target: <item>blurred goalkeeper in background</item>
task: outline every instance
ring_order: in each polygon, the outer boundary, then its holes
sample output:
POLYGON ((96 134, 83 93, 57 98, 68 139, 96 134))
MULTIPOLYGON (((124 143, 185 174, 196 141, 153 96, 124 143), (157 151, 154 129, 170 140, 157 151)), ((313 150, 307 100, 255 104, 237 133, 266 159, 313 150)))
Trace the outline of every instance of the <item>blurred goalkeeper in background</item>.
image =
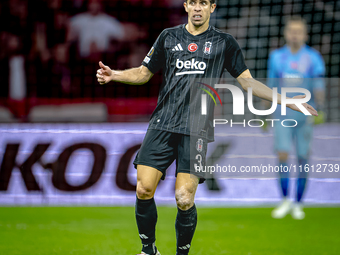
POLYGON ((312 136, 313 124, 321 124, 324 120, 323 110, 325 85, 323 79, 325 72, 325 65, 322 57, 320 53, 306 45, 307 37, 307 23, 300 17, 292 17, 287 23, 284 32, 285 39, 287 44, 283 47, 272 52, 269 59, 268 68, 268 86, 273 87, 278 86, 278 93, 281 93, 281 87, 302 87, 311 92, 311 100, 308 102, 319 111, 319 117, 307 116, 301 113, 287 109, 287 116, 280 115, 281 110, 279 106, 274 115, 274 119, 292 119, 298 122, 297 127, 284 127, 281 125, 274 125, 275 149, 278 155, 279 163, 282 167, 287 166, 288 156, 294 142, 295 146, 299 173, 297 181, 295 203, 293 203, 288 199, 289 179, 289 173, 280 172, 280 183, 283 197, 283 201, 277 208, 272 211, 272 218, 284 218, 289 212, 294 219, 302 219, 306 216, 301 205, 301 200, 305 190, 307 178, 307 174, 304 170, 305 165, 308 164, 312 136))

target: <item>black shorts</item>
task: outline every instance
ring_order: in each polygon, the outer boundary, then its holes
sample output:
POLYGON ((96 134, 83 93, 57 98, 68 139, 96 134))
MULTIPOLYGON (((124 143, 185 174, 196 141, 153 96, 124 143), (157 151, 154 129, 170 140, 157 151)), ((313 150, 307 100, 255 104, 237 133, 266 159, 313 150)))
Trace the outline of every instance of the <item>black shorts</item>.
POLYGON ((204 167, 205 163, 207 150, 207 140, 203 138, 191 136, 183 134, 169 132, 160 130, 148 129, 140 149, 137 154, 133 163, 136 169, 138 164, 152 167, 158 170, 163 174, 161 178, 163 181, 165 178, 167 169, 176 159, 176 173, 186 173, 193 174, 199 177, 200 179, 199 183, 203 183, 205 179, 203 174, 200 174, 195 171, 195 167, 197 167, 197 162, 200 162, 204 167))

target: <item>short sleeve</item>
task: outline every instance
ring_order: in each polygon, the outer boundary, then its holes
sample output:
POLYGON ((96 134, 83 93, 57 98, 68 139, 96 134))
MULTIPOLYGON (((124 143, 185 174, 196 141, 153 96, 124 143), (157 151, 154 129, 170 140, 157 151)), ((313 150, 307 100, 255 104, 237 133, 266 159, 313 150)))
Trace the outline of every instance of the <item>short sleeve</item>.
POLYGON ((322 57, 319 53, 315 53, 315 55, 313 57, 313 61, 312 76, 315 78, 320 77, 324 77, 325 75, 325 65, 324 61, 322 57))
POLYGON ((112 17, 108 16, 107 17, 108 22, 106 23, 107 25, 108 34, 112 37, 118 39, 122 39, 124 36, 124 28, 122 24, 116 19, 112 17))
POLYGON ((236 78, 243 72, 248 69, 245 63, 244 57, 240 48, 235 38, 228 34, 226 52, 225 57, 225 61, 224 66, 231 75, 235 78, 236 78))
POLYGON ((325 64, 323 59, 321 55, 317 52, 316 51, 312 58, 312 64, 313 62, 312 71, 313 85, 313 89, 318 90, 324 90, 325 88, 325 82, 324 78, 325 74, 325 64))
POLYGON ((84 14, 79 14, 75 16, 70 19, 70 23, 72 28, 78 31, 79 29, 80 31, 80 27, 83 22, 84 22, 83 15, 84 14))
POLYGON ((157 72, 164 66, 165 62, 165 57, 164 44, 166 33, 165 29, 159 36, 155 42, 147 55, 144 59, 142 63, 145 67, 146 67, 154 74, 157 72))

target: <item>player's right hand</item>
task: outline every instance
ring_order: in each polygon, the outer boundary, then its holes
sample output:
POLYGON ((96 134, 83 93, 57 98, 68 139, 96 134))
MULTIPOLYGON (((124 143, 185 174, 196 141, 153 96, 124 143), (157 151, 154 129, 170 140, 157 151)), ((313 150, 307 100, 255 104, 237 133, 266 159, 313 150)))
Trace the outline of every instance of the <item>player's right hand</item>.
POLYGON ((100 69, 97 70, 97 74, 96 75, 98 82, 102 85, 107 83, 111 81, 112 79, 112 73, 113 73, 111 69, 107 66, 106 66, 100 61, 99 63, 100 69))
POLYGON ((263 117, 265 116, 261 116, 261 118, 260 118, 263 122, 264 123, 261 127, 263 132, 268 132, 269 131, 268 128, 268 122, 264 119, 267 119, 263 117))

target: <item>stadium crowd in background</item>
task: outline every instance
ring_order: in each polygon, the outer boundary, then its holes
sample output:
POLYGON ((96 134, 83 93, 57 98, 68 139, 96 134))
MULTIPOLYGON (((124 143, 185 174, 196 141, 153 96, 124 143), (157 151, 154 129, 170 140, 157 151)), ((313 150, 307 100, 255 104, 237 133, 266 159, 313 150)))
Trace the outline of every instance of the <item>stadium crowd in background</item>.
MULTIPOLYGON (((152 41, 149 30, 158 35, 158 30, 148 24, 148 20, 140 21, 146 15, 136 16, 138 9, 142 6, 153 4, 154 8, 161 11, 156 16, 163 15, 163 21, 167 19, 164 1, 142 1, 69 0, 39 0, 35 1, 19 0, 7 0, 0 3, 0 57, 1 79, 0 98, 8 101, 4 102, 18 118, 22 117, 27 114, 23 102, 25 98, 83 98, 104 97, 108 95, 96 83, 92 76, 93 71, 96 70, 97 60, 102 58, 104 52, 108 63, 114 63, 117 68, 125 68, 129 66, 139 64, 143 57, 147 53, 149 45, 148 40, 152 41), (123 18, 122 22, 115 18, 115 14, 123 18), (130 13, 125 10, 130 9, 130 13)), ((111 97, 125 97, 132 92, 118 88, 109 92, 111 97)), ((142 95, 147 96, 149 92, 143 89, 142 95)), ((134 96, 139 96, 133 92, 134 96)))
MULTIPOLYGON (((134 97, 157 98, 161 78, 158 74, 150 81, 149 86, 127 87, 117 84, 103 88, 99 86, 90 74, 97 68, 95 61, 102 56, 103 61, 114 68, 122 69, 140 64, 141 60, 164 27, 171 27, 185 22, 185 13, 182 7, 183 0, 100 0, 37 0, 33 1, 23 0, 5 0, 0 2, 0 66, 1 70, 0 105, 9 108, 19 119, 24 120, 30 109, 43 97, 48 105, 49 99, 58 98, 69 99, 82 98, 90 101, 96 98, 129 98, 134 97), (79 46, 85 38, 79 37, 80 33, 71 33, 78 18, 86 15, 93 6, 102 6, 100 16, 106 16, 116 28, 105 34, 111 38, 104 48, 105 55, 98 51, 89 57, 79 46), (111 36, 113 30, 124 31, 124 36, 116 33, 111 36), (26 97, 30 101, 24 103, 26 97)), ((257 1, 222 1, 218 3, 219 9, 212 19, 212 24, 222 30, 234 35, 239 42, 249 66, 253 71, 254 77, 263 78, 266 73, 266 61, 271 50, 283 46, 284 42, 279 36, 282 31, 285 20, 293 14, 301 14, 310 25, 308 44, 320 51, 326 61, 326 77, 338 77, 339 61, 338 55, 340 48, 339 35, 340 23, 335 11, 340 4, 336 1, 314 1, 304 4, 300 1, 290 3, 280 0, 275 3, 261 0, 257 1)), ((339 107, 335 98, 327 101, 326 110, 331 106, 339 107)), ((340 95, 339 90, 332 85, 328 95, 340 95)), ((339 119, 335 110, 326 118, 339 119)))

